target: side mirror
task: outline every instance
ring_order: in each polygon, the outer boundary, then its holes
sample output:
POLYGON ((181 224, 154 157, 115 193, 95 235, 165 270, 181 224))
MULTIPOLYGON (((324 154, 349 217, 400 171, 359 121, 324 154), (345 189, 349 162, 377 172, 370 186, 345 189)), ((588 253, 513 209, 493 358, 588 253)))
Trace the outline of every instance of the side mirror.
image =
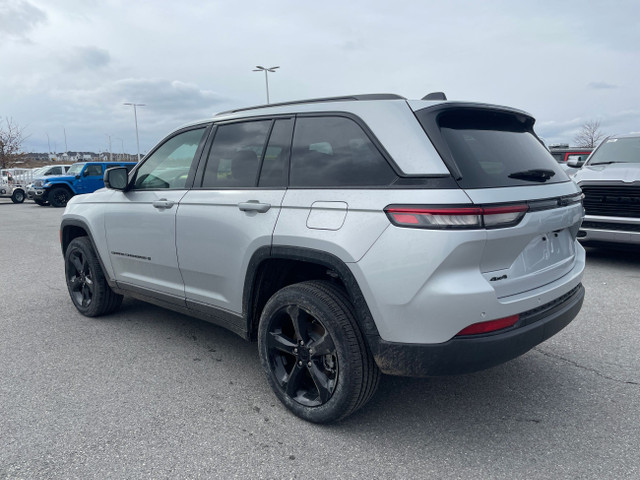
POLYGON ((103 178, 104 182, 106 188, 123 191, 126 190, 128 183, 128 173, 126 167, 114 167, 106 170, 103 178))
POLYGON ((567 164, 569 167, 576 168, 581 168, 584 163, 586 159, 585 157, 580 155, 581 156, 572 156, 568 159, 567 164))

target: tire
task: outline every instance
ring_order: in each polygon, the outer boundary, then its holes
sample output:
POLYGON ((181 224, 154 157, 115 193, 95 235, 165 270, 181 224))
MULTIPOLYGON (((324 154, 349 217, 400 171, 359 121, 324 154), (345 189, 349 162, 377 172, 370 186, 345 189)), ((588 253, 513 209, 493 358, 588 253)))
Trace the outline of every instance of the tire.
POLYGON ((49 193, 48 197, 50 202, 52 206, 58 208, 65 207, 70 198, 73 196, 70 191, 66 188, 62 187, 57 187, 52 189, 49 193))
POLYGON ((67 287, 71 298, 78 311, 87 317, 93 317, 111 313, 119 307, 123 299, 122 295, 117 294, 109 287, 97 257, 91 243, 87 237, 78 237, 71 241, 65 253, 65 275, 67 287))
POLYGON ((261 316, 258 333, 258 342, 260 359, 270 385, 278 399, 299 418, 315 423, 327 423, 343 419, 361 407, 371 398, 379 383, 380 374, 357 323, 353 307, 346 295, 333 284, 322 281, 309 281, 288 286, 275 293, 266 304, 261 316))
POLYGON ((23 203, 25 199, 25 195, 24 191, 17 189, 19 190, 14 190, 14 191, 11 197, 12 202, 16 204, 23 203))
POLYGON ((48 204, 48 202, 41 200, 34 200, 35 203, 40 206, 47 206, 48 204))

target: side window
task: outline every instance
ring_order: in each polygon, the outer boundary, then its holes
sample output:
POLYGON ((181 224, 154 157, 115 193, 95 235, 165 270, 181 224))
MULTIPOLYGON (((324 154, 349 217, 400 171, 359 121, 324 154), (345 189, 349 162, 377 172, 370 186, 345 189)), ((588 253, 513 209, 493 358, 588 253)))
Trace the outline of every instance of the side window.
POLYGON ((89 164, 91 165, 87 165, 83 174, 85 176, 94 176, 101 175, 103 174, 103 170, 102 165, 98 164, 89 164))
POLYGON ((145 158, 144 162, 137 171, 133 189, 180 189, 185 188, 188 175, 196 152, 206 128, 199 128, 192 130, 186 131, 172 137, 163 144, 149 156, 145 158))
POLYGON ((296 120, 291 161, 290 186, 310 187, 347 186, 370 186, 389 185, 396 177, 395 173, 378 150, 358 124, 352 120, 344 117, 301 117, 296 120))
POLYGON ((62 168, 58 166, 59 167, 54 167, 51 172, 51 175, 58 175, 62 174, 62 168))
POLYGON ((290 152, 291 136, 293 125, 293 119, 276 120, 268 142, 263 161, 258 185, 261 187, 278 186, 286 187, 287 181, 287 162, 290 152))
POLYGON ((217 128, 206 164, 202 187, 252 187, 256 185, 260 160, 272 120, 245 122, 222 125, 217 128))

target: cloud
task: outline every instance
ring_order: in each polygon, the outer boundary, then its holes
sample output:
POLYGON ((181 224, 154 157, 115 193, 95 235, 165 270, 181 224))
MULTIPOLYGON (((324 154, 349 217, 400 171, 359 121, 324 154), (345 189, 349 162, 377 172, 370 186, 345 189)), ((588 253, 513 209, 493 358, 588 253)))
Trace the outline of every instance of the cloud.
POLYGON ((0 34, 6 35, 10 38, 19 39, 29 42, 26 35, 39 24, 47 22, 47 16, 45 12, 25 0, 6 0, 0 3, 0 34))
POLYGON ((87 47, 74 47, 71 52, 62 57, 61 60, 65 67, 69 69, 76 70, 100 68, 108 65, 111 61, 111 56, 107 50, 92 46, 87 47))
POLYGON ((537 123, 536 131, 540 136, 544 138, 547 144, 562 143, 571 143, 573 139, 583 125, 589 121, 596 120, 600 122, 601 131, 606 135, 621 133, 630 133, 629 125, 633 125, 635 121, 640 115, 640 110, 623 110, 623 111, 611 113, 603 113, 592 118, 580 117, 562 121, 550 121, 537 123))
POLYGON ((588 85, 589 88, 594 89, 615 89, 620 88, 616 85, 604 82, 590 82, 588 85))
POLYGON ((158 79, 124 79, 115 82, 107 87, 111 96, 120 100, 147 104, 149 108, 158 111, 187 111, 206 112, 211 115, 211 110, 216 105, 224 103, 227 99, 213 91, 199 88, 197 84, 175 80, 171 81, 158 79))
POLYGON ((147 109, 160 113, 171 112, 191 111, 201 114, 211 115, 215 106, 229 102, 229 99, 213 91, 200 88, 197 84, 185 82, 178 80, 129 78, 106 82, 97 88, 93 89, 78 89, 58 90, 55 95, 82 107, 93 107, 108 108, 113 105, 119 107, 125 102, 145 103, 147 109))
POLYGON ((128 78, 111 81, 106 81, 96 88, 86 89, 77 87, 53 90, 46 95, 46 101, 58 107, 48 109, 57 113, 41 120, 43 131, 62 131, 63 124, 70 141, 74 139, 69 148, 84 150, 104 149, 107 134, 118 140, 123 139, 124 149, 131 153, 134 144, 132 140, 133 110, 122 103, 129 102, 146 105, 137 109, 137 115, 140 132, 141 151, 146 151, 157 141, 176 128, 186 123, 205 118, 211 118, 215 112, 236 106, 238 102, 195 84, 177 80, 138 78, 128 78))

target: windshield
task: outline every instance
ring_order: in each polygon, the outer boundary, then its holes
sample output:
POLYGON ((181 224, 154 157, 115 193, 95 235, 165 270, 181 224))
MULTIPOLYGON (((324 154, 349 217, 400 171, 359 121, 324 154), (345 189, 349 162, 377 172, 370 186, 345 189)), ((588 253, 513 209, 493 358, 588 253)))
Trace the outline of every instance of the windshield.
POLYGON ((71 166, 67 173, 67 175, 72 176, 79 175, 85 165, 84 163, 78 163, 80 164, 75 164, 71 166))
POLYGON ((34 170, 32 175, 33 177, 42 176, 47 169, 49 167, 41 167, 34 170))
POLYGON ((612 138, 605 140, 601 146, 593 153, 587 165, 592 165, 614 163, 640 163, 640 137, 630 137, 628 138, 612 138))

